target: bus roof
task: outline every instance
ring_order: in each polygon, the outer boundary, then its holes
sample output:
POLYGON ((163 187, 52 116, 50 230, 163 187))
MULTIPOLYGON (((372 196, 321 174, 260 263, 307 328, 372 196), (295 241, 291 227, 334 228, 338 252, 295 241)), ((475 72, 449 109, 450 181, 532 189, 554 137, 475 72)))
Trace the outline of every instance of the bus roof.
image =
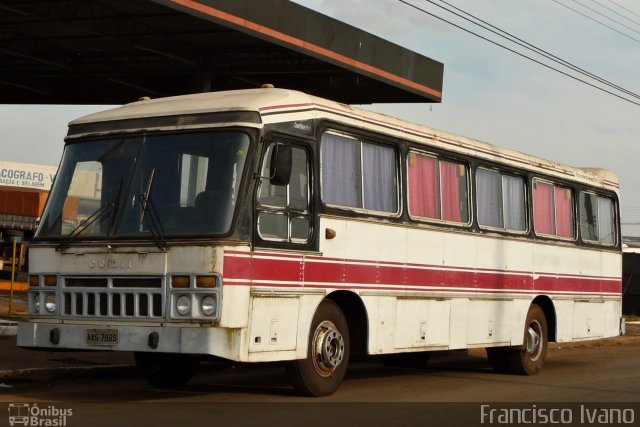
POLYGON ((270 88, 254 89, 204 93, 137 101, 123 106, 82 117, 71 122, 69 126, 143 118, 235 111, 256 112, 260 114, 263 124, 322 118, 361 128, 366 128, 374 131, 467 155, 471 155, 528 170, 536 171, 605 188, 616 189, 620 186, 616 174, 606 169, 573 167, 513 150, 499 147, 480 141, 370 111, 291 90, 270 88))

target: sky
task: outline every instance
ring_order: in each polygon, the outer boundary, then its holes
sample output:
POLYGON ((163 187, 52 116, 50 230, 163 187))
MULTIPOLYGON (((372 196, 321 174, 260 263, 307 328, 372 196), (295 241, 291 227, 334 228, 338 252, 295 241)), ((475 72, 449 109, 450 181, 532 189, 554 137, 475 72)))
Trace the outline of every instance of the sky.
MULTIPOLYGON (((637 172, 640 161, 640 107, 597 90, 491 44, 395 0, 294 0, 299 3, 410 49, 444 64, 443 102, 436 104, 377 104, 367 108, 422 124, 575 166, 598 167, 614 170, 620 178, 623 234, 640 236, 640 225, 626 225, 640 222, 640 176, 637 172)), ((632 0, 446 0, 451 4, 561 58, 633 92, 640 93, 640 3, 632 0), (558 4, 564 4, 615 29, 608 28, 558 4), (584 5, 614 19, 617 23, 588 9, 584 5)), ((28 106, 0 105, 0 131, 3 136, 2 160, 57 165, 61 155, 67 122, 79 116, 104 109, 104 106, 28 106)), ((499 39, 423 0, 406 0, 414 5, 493 39, 499 39)), ((639 99, 626 96, 639 103, 639 99)))

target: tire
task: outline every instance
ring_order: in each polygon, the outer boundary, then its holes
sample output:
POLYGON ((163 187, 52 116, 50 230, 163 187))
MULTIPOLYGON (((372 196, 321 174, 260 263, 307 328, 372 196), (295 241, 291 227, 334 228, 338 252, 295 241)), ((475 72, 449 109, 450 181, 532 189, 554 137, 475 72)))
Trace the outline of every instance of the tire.
POLYGON ((199 360, 193 356, 189 355, 165 353, 158 353, 136 352, 134 356, 139 371, 146 381, 155 387, 164 388, 172 388, 184 386, 192 377, 197 372, 199 365, 199 360))
POLYGON ((409 353, 393 354, 383 356, 382 361, 383 365, 389 367, 393 367, 417 369, 423 368, 428 362, 431 356, 431 352, 413 352, 409 353))
POLYGON ((511 351, 507 353, 507 360, 510 372, 522 375, 534 375, 540 372, 544 365, 546 357, 548 345, 548 331, 546 317, 541 307, 535 304, 531 304, 526 318, 523 345, 515 348, 511 351))
POLYGON ((329 300, 324 300, 319 306, 312 320, 308 343, 307 358, 294 361, 288 365, 288 372, 290 380, 295 390, 301 395, 318 397, 332 394, 340 385, 346 373, 350 354, 350 343, 348 326, 345 317, 338 305, 329 300))

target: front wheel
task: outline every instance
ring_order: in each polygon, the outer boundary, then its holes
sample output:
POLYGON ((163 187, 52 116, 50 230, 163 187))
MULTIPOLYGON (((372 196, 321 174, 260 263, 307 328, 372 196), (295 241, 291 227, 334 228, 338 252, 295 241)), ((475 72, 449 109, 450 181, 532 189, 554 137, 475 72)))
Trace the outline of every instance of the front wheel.
POLYGON ((319 306, 313 318, 310 330, 307 357, 306 359, 298 360, 291 363, 288 368, 289 377, 296 391, 303 395, 310 396, 325 396, 331 394, 339 387, 346 373, 350 352, 350 343, 348 326, 345 317, 338 305, 329 300, 325 300, 319 306))
POLYGON ((524 334, 524 345, 506 354, 509 368, 512 373, 524 375, 533 375, 539 373, 543 366, 545 361, 548 345, 548 333, 546 317, 541 307, 533 303, 529 309, 526 320, 524 334))

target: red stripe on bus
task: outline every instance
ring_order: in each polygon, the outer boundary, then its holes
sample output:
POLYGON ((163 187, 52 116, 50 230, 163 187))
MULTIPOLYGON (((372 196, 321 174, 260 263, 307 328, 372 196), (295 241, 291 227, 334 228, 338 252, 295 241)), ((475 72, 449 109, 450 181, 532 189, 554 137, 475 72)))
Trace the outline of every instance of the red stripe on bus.
POLYGON ((345 268, 344 264, 329 264, 313 262, 305 262, 304 267, 304 273, 305 281, 313 281, 309 278, 313 277, 315 282, 336 283, 343 283, 345 280, 345 268), (330 265, 330 267, 326 266, 330 265))
POLYGON ((302 258, 272 259, 231 256, 224 256, 224 276, 235 281, 256 282, 292 282, 284 286, 301 286, 310 287, 316 285, 322 287, 373 285, 378 289, 388 286, 398 289, 409 287, 434 288, 441 287, 462 287, 471 291, 475 289, 480 290, 548 292, 595 293, 621 293, 622 285, 621 279, 583 276, 555 275, 551 274, 539 275, 516 273, 509 271, 485 271, 470 269, 453 269, 442 267, 418 268, 400 264, 393 266, 385 265, 330 262, 316 262, 302 258))
POLYGON ((428 270, 424 270, 412 268, 407 268, 406 273, 406 284, 410 284, 412 286, 432 286, 436 285, 438 286, 442 286, 444 282, 444 273, 441 269, 428 270), (428 272, 430 274, 424 274, 424 272, 428 272))
POLYGON ((492 273, 478 272, 475 276, 476 282, 476 288, 483 289, 498 289, 521 290, 519 291, 528 290, 534 290, 534 283, 532 275, 514 274, 500 274, 492 273))
POLYGON ((622 279, 617 277, 605 276, 598 276, 571 274, 540 272, 535 272, 520 270, 504 270, 476 267, 444 266, 441 264, 426 264, 408 263, 389 261, 380 261, 360 259, 323 257, 323 256, 270 252, 254 252, 231 250, 225 250, 225 258, 234 257, 239 257, 247 259, 261 259, 270 260, 275 258, 298 263, 298 262, 327 264, 331 263, 336 264, 360 264, 383 267, 400 268, 437 269, 443 269, 457 271, 472 271, 482 273, 486 273, 526 275, 550 276, 557 277, 590 280, 602 280, 617 281, 622 279))
POLYGON ((436 293, 468 294, 477 295, 481 294, 488 295, 492 294, 511 295, 538 295, 543 294, 576 297, 591 297, 616 296, 619 301, 621 294, 614 295, 607 293, 600 292, 590 293, 583 292, 579 293, 564 291, 518 291, 507 289, 484 289, 464 288, 426 287, 411 287, 384 285, 368 286, 353 284, 314 284, 263 282, 241 281, 234 281, 225 285, 228 286, 236 286, 262 288, 282 288, 289 289, 293 288, 302 289, 317 289, 334 290, 339 289, 365 291, 398 291, 411 292, 436 293))

